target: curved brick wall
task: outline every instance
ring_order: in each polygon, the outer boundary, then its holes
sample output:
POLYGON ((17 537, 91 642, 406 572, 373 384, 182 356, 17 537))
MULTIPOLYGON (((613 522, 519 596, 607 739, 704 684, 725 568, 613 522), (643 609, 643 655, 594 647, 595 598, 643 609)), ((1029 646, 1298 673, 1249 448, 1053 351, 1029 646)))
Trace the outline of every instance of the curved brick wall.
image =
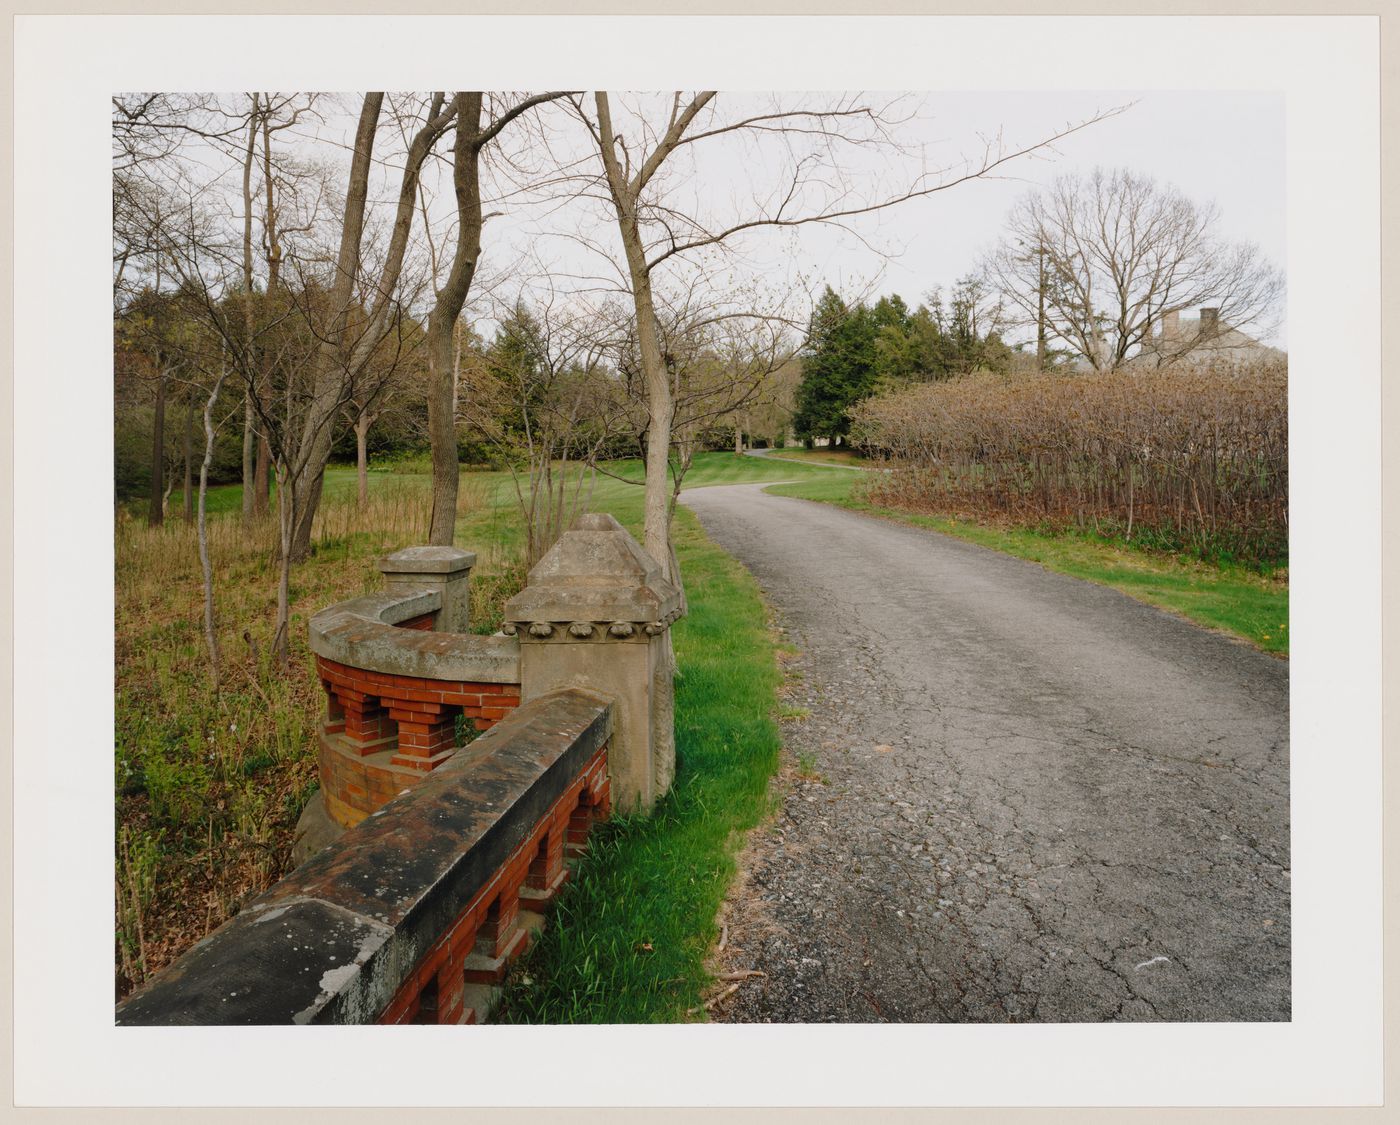
POLYGON ((440 765, 456 751, 455 731, 457 716, 462 715, 479 731, 488 729, 511 712, 520 703, 520 685, 453 680, 433 680, 358 669, 317 656, 317 673, 328 696, 328 714, 319 739, 319 775, 328 813, 338 822, 348 827, 422 779, 422 775, 440 765))
POLYGON ((318 770, 325 811, 337 823, 348 828, 413 786, 457 752, 456 729, 459 715, 480 732, 488 729, 518 706, 520 699, 518 643, 514 638, 433 632, 442 598, 435 591, 407 590, 350 600, 318 613, 309 624, 318 677, 327 693, 328 709, 318 740, 318 770))

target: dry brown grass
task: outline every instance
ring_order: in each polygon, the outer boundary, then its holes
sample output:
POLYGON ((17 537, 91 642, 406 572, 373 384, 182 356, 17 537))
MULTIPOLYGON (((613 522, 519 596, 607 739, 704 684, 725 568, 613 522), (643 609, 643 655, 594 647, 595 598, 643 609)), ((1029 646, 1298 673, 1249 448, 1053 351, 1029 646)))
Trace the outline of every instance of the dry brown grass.
MULTIPOLYGON (((331 603, 380 588, 374 557, 426 539, 428 482, 407 478, 378 479, 366 505, 357 505, 352 492, 328 492, 317 520, 313 557, 292 571, 290 661, 284 668, 270 656, 275 619, 275 524, 271 519, 246 528, 237 513, 210 516, 209 529, 223 665, 220 690, 215 691, 202 638, 202 595, 194 529, 177 520, 152 530, 139 520, 118 516, 116 532, 116 953, 119 996, 162 967, 281 875, 289 863, 293 828, 315 784, 314 729, 325 702, 312 670, 306 632, 308 617, 331 603)), ((488 631, 498 623, 502 597, 520 586, 524 573, 516 558, 500 546, 473 543, 480 557, 473 578, 473 619, 488 631)), ((459 503, 465 519, 484 505, 484 489, 467 476, 459 503)))

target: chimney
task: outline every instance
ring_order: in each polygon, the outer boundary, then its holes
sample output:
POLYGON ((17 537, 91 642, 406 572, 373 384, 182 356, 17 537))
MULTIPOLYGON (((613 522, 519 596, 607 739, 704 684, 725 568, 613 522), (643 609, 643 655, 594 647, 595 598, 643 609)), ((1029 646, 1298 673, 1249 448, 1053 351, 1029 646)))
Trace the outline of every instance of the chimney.
POLYGON ((1163 312, 1161 320, 1162 327, 1161 334, 1164 341, 1179 334, 1179 309, 1163 312))
POLYGON ((1219 307, 1201 307, 1199 311, 1199 331, 1202 336, 1209 337, 1215 335, 1218 330, 1219 318, 1219 307))

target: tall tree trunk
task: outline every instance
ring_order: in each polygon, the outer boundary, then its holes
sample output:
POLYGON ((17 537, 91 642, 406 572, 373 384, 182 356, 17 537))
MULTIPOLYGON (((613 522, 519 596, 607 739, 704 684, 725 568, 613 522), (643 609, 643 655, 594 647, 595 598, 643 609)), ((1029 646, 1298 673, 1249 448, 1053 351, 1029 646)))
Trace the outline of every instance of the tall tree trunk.
POLYGON ((157 384, 154 412, 150 491, 149 500, 148 525, 154 527, 163 524, 165 495, 164 462, 166 388, 168 376, 162 357, 158 357, 160 368, 157 384))
POLYGON ((187 403, 185 407, 185 422, 182 447, 184 476, 183 474, 182 515, 187 524, 194 522, 193 471, 192 457, 194 407, 192 403, 187 403))
POLYGON ((427 328, 428 375, 428 428, 432 453, 432 505, 428 539, 430 545, 451 545, 454 539, 460 470, 455 427, 455 375, 457 364, 454 334, 479 258, 482 221, 479 175, 482 93, 462 92, 453 100, 458 114, 454 142, 453 178, 459 219, 457 244, 447 282, 437 295, 427 328))
MULTIPOLYGON (((253 224, 251 180, 259 109, 259 96, 255 91, 252 95, 248 136, 243 167, 242 188, 244 215, 242 250, 243 254, 243 291, 244 321, 247 344, 251 348, 254 334, 252 228, 253 224)), ((242 467, 242 512, 245 523, 257 514, 256 500, 254 456, 256 436, 254 399, 255 389, 250 386, 245 389, 245 402, 242 467)))
POLYGON ((362 413, 357 419, 354 427, 357 441, 357 499, 360 506, 366 505, 368 498, 367 475, 367 437, 368 431, 374 419, 366 413, 362 413))
POLYGON ((430 545, 452 545, 454 538, 460 469, 457 450, 455 420, 452 408, 452 375, 450 330, 445 334, 435 328, 436 318, 431 318, 428 336, 429 383, 428 388, 428 431, 431 448, 432 470, 432 495, 428 541, 430 545))
POLYGON ((639 353, 647 399, 648 424, 645 457, 644 514, 644 547, 661 566, 668 579, 674 579, 669 533, 670 517, 669 458, 674 415, 674 404, 671 383, 660 341, 653 295, 634 212, 629 208, 622 224, 622 238, 631 276, 637 322, 639 353))
POLYGON ((285 665, 289 658, 288 634, 289 630, 289 600, 290 568, 292 564, 292 536, 295 517, 295 489, 289 486, 287 466, 280 461, 276 466, 277 486, 277 507, 279 534, 277 605, 277 613, 273 644, 273 651, 279 663, 285 665))
POLYGON ((253 515, 257 518, 265 517, 269 510, 273 474, 271 470, 272 460, 270 447, 265 437, 259 433, 257 443, 257 451, 253 483, 253 515))
POLYGON ((226 371, 222 369, 203 410, 203 425, 205 436, 205 447, 199 475, 197 526, 198 543, 202 574, 204 601, 204 633, 210 661, 211 676, 216 695, 219 689, 221 665, 214 610, 214 593, 212 569, 208 548, 206 503, 209 471, 213 456, 215 435, 212 420, 212 414, 225 379, 226 371))
POLYGON ((453 179, 458 215, 458 237, 447 282, 437 293, 427 328, 427 350, 429 366, 428 421, 433 467, 433 491, 429 533, 430 545, 449 545, 453 542, 460 470, 456 436, 457 373, 459 365, 455 331, 479 260, 483 220, 480 195, 479 166, 481 151, 508 123, 533 106, 562 96, 558 93, 534 95, 513 104, 483 131, 481 123, 483 100, 482 92, 457 92, 448 111, 455 116, 453 179))
POLYGON ((321 493, 322 479, 332 443, 331 423, 346 399, 354 381, 384 335, 395 307, 391 297, 397 287, 408 242, 421 167, 435 144, 457 116, 456 103, 443 110, 444 94, 434 94, 426 123, 415 133, 406 157, 395 218, 386 255, 363 331, 355 342, 347 339, 347 322, 353 303, 353 282, 358 271, 370 156, 383 93, 366 94, 352 165, 332 304, 337 316, 320 355, 316 388, 303 429, 302 470, 294 475, 295 487, 300 490, 291 548, 294 558, 302 558, 309 550, 312 524, 321 493))
POLYGON ((618 223, 634 299, 639 354, 647 400, 648 425, 645 451, 644 546, 661 567, 667 578, 679 583, 670 542, 669 452, 675 410, 671 383, 661 345, 648 264, 638 224, 637 211, 639 197, 649 179, 679 143, 689 123, 713 95, 712 91, 698 95, 672 122, 665 135, 630 182, 618 161, 607 92, 594 92, 599 128, 599 146, 618 223))
MULTIPOLYGON (((312 471, 309 464, 286 486, 293 489, 296 494, 292 505, 293 513, 291 533, 288 545, 293 562, 302 562, 309 556, 313 537, 315 517, 323 494, 324 467, 329 458, 321 456, 319 445, 312 459, 322 465, 319 471, 312 471)), ((283 479, 278 477, 277 488, 283 487, 283 479)), ((331 443, 328 436, 325 444, 327 449, 331 443)), ((326 426, 328 432, 331 423, 328 419, 326 426)))
POLYGON ((254 480, 255 472, 256 440, 254 400, 251 388, 245 390, 242 442, 242 513, 245 524, 254 516, 255 491, 254 480))
POLYGON ((291 552, 291 561, 301 561, 309 554, 313 519, 319 503, 323 471, 332 445, 332 423, 346 392, 344 358, 347 351, 347 329, 361 258, 361 243, 375 135, 384 93, 373 92, 366 94, 359 119, 348 184, 335 279, 329 299, 335 317, 318 359, 315 386, 304 417, 295 460, 299 471, 292 466, 279 466, 278 491, 290 486, 295 494, 285 506, 279 499, 279 513, 289 509, 296 515, 288 535, 282 536, 282 552, 291 552))
MULTIPOLYGON (((270 111, 262 114, 263 152, 263 174, 266 197, 265 227, 267 239, 268 280, 267 291, 270 295, 277 288, 280 269, 281 249, 277 234, 277 221, 272 170, 270 132, 270 111)), ((269 111, 271 107, 270 94, 267 102, 269 111)), ((250 157, 252 146, 250 141, 250 157)))

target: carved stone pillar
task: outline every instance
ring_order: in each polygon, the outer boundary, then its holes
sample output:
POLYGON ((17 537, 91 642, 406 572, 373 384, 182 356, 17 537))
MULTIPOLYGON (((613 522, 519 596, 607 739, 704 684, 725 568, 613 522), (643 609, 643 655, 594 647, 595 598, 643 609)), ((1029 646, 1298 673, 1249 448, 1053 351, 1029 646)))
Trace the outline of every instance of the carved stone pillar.
POLYGON ((582 515, 530 572, 528 586, 505 605, 505 631, 519 636, 522 702, 565 687, 581 689, 615 702, 616 723, 608 761, 613 804, 623 811, 649 811, 668 789, 674 774, 673 683, 663 658, 665 633, 682 612, 681 592, 663 577, 659 566, 610 514, 582 515))
POLYGON ((403 549, 380 560, 379 567, 384 576, 387 589, 392 592, 407 588, 435 590, 441 594, 442 604, 435 625, 435 632, 469 633, 470 572, 476 561, 475 552, 444 546, 419 546, 403 549))

